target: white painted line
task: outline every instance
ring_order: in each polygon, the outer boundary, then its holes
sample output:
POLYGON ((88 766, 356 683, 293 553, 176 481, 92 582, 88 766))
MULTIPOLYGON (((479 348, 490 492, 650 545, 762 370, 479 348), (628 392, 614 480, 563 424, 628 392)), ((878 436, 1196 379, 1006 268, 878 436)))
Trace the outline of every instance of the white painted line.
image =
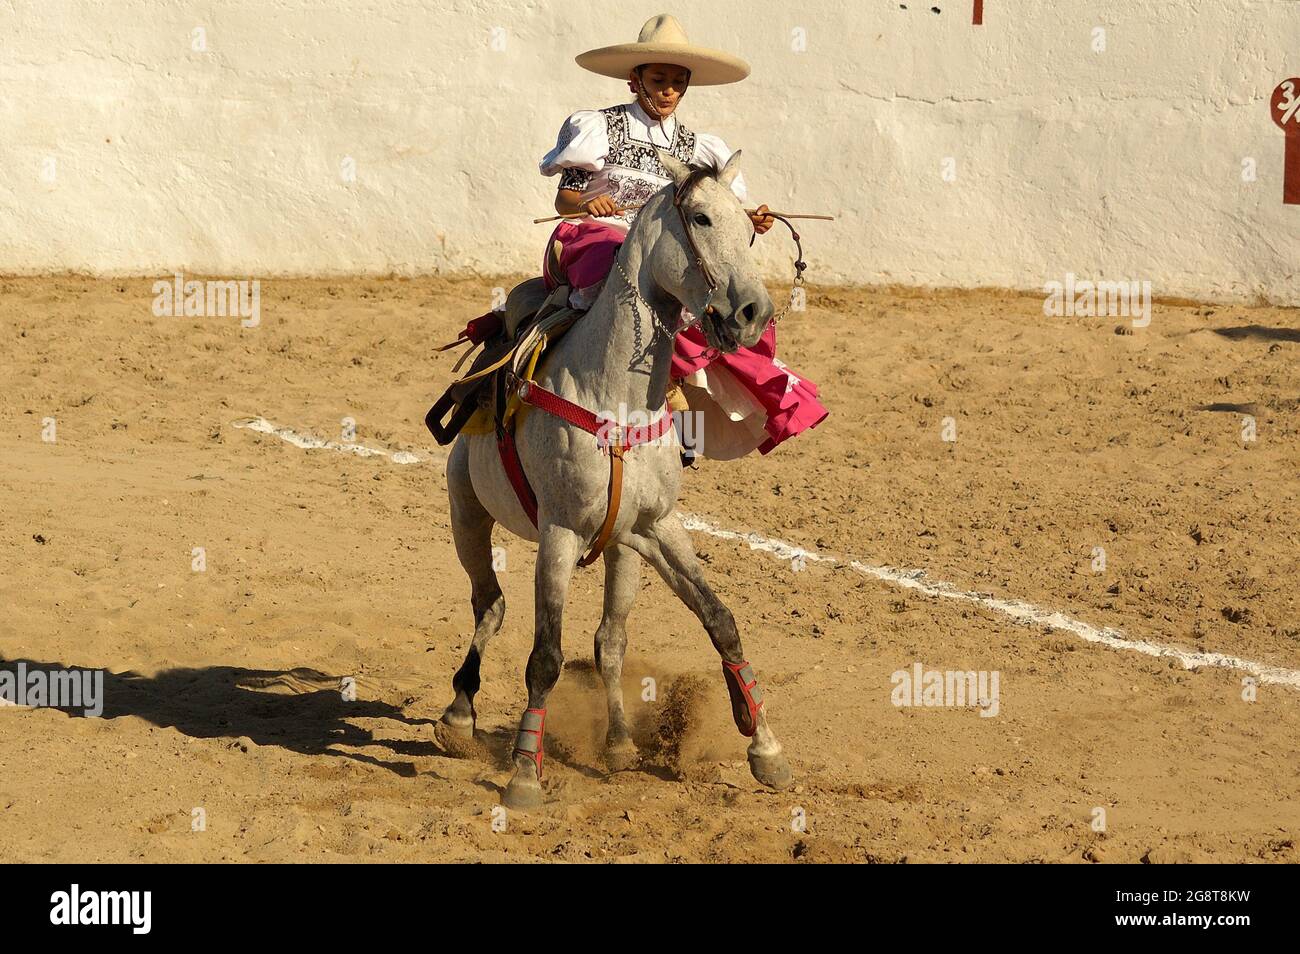
POLYGON ((233 427, 249 429, 261 433, 271 434, 297 447, 304 449, 326 449, 349 453, 362 457, 386 457, 396 464, 412 464, 421 462, 422 458, 415 454, 404 451, 391 451, 350 442, 325 440, 309 434, 302 434, 289 428, 275 425, 262 417, 231 422, 233 427))
POLYGON ((943 581, 927 582, 924 570, 873 565, 820 552, 756 533, 743 533, 723 528, 700 516, 678 511, 685 529, 725 540, 744 542, 752 549, 767 552, 780 560, 813 562, 847 567, 857 572, 903 588, 917 591, 932 597, 973 603, 1003 614, 1020 624, 1037 625, 1074 634, 1086 641, 1117 649, 1178 660, 1186 669, 1214 667, 1238 670, 1254 675, 1262 684, 1280 684, 1300 691, 1300 671, 1268 666, 1249 660, 1217 653, 1189 651, 1145 640, 1131 639, 1113 628, 1100 628, 1057 611, 1047 610, 1023 601, 999 599, 989 594, 965 591, 943 581))
MULTIPOLYGON (((1247 659, 1210 652, 1195 652, 1140 639, 1131 639, 1119 630, 1107 627, 1100 628, 1057 611, 1044 609, 1024 601, 994 598, 991 594, 966 591, 944 581, 925 581, 926 571, 881 566, 801 547, 785 541, 752 532, 747 533, 726 529, 699 515, 677 511, 686 530, 725 540, 747 543, 751 549, 766 552, 783 561, 801 561, 844 567, 902 588, 914 590, 934 598, 951 599, 975 604, 1002 614, 1022 625, 1036 625, 1073 634, 1088 642, 1116 649, 1177 660, 1187 669, 1210 667, 1233 669, 1251 674, 1264 684, 1282 685, 1300 691, 1300 671, 1268 666, 1247 659)), ((409 452, 388 450, 351 443, 328 441, 268 422, 261 417, 233 422, 232 426, 274 435, 295 446, 306 449, 326 449, 356 454, 363 457, 383 456, 398 464, 412 464, 427 460, 409 452)))

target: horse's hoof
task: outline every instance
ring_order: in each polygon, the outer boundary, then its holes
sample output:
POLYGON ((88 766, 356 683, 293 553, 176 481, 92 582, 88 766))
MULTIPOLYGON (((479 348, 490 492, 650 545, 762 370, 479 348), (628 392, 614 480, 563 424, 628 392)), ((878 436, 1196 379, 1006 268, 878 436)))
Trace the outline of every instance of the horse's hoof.
POLYGON ((543 791, 540 784, 534 780, 523 781, 517 776, 510 781, 502 797, 502 802, 508 809, 521 811, 538 808, 543 804, 543 791))
POLYGON ((607 746, 604 756, 605 763, 610 772, 618 772, 630 770, 638 764, 640 759, 640 753, 635 744, 628 739, 623 742, 607 746))
POLYGON ((443 721, 434 723, 434 732, 435 738, 447 756, 453 758, 483 761, 491 761, 490 755, 483 744, 473 736, 472 725, 466 730, 443 721))
POLYGON ((453 707, 449 707, 442 715, 439 725, 464 738, 469 738, 473 736, 474 728, 474 720, 472 715, 466 715, 457 711, 453 707))
POLYGON ((793 776, 789 763, 783 753, 779 752, 773 755, 766 756, 749 754, 748 759, 753 777, 763 785, 777 791, 785 790, 792 784, 793 776))

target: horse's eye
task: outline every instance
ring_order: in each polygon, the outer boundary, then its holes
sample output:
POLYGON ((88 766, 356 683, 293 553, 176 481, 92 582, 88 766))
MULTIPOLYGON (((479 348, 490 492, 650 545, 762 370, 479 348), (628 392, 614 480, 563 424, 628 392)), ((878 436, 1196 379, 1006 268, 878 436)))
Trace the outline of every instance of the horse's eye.
POLYGON ((711 225, 711 221, 707 215, 701 212, 697 212, 693 217, 693 221, 698 225, 703 227, 707 227, 711 225))

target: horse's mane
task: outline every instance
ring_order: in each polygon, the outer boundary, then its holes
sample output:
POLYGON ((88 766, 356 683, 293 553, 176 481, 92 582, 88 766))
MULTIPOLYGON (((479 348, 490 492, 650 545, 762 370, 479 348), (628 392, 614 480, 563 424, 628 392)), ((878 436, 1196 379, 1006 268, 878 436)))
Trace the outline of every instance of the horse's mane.
MULTIPOLYGON (((722 169, 713 158, 711 157, 699 162, 693 162, 686 164, 692 173, 700 173, 704 177, 711 178, 716 181, 722 169)), ((628 239, 631 239, 632 232, 636 230, 643 217, 637 214, 628 232, 628 239)), ((671 181, 655 194, 655 197, 675 187, 675 183, 671 181)))
POLYGON ((706 173, 711 177, 716 179, 722 170, 713 157, 710 157, 698 163, 694 162, 688 164, 688 168, 695 171, 701 171, 706 173))

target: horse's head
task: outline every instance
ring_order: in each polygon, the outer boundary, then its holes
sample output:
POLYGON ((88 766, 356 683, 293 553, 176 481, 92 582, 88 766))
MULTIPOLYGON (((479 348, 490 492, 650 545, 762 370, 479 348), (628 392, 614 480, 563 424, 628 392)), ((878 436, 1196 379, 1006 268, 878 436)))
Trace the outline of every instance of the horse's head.
POLYGON ((710 345, 727 354, 757 343, 775 311, 750 249, 754 226, 730 187, 737 174, 740 151, 736 151, 721 170, 694 168, 661 151, 660 159, 673 180, 672 191, 660 194, 661 203, 656 210, 664 235, 656 244, 652 258, 655 281, 701 320, 700 325, 710 345))

